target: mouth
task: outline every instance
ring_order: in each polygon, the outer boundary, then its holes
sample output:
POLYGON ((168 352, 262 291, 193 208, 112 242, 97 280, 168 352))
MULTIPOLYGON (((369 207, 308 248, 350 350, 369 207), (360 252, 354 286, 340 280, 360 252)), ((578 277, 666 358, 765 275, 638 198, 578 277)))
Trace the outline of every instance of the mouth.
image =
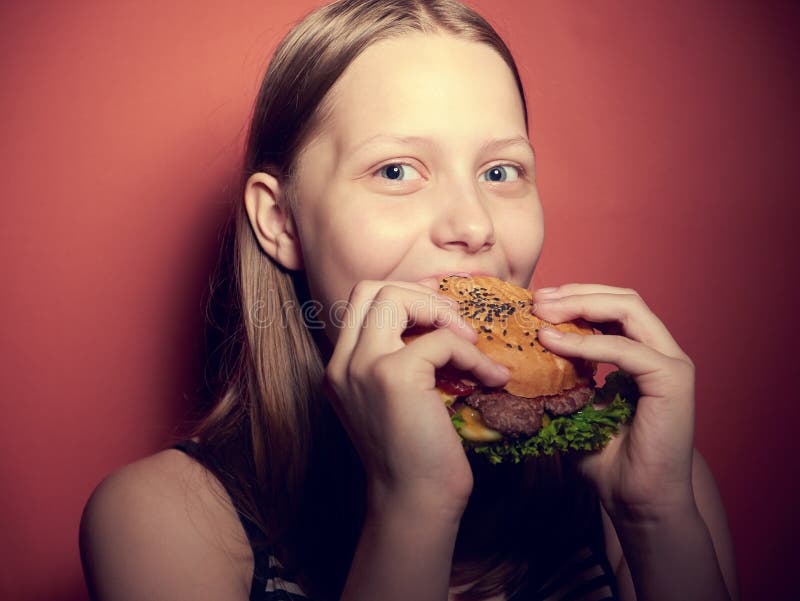
POLYGON ((428 279, 430 278, 438 280, 443 277, 450 276, 460 276, 464 277, 477 276, 490 276, 494 275, 484 271, 477 271, 467 272, 463 271, 459 272, 453 271, 445 271, 447 272, 436 273, 425 276, 419 279, 428 279))

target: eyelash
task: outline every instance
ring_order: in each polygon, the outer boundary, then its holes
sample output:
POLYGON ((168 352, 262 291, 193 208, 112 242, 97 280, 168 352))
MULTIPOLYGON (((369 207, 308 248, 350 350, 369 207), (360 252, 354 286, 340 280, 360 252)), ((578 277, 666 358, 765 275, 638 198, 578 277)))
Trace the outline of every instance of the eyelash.
MULTIPOLYGON (((499 162, 488 166, 480 173, 482 174, 498 166, 511 166, 518 170, 519 176, 521 178, 527 176, 527 169, 518 163, 505 161, 507 162, 499 162)), ((420 170, 409 162, 400 160, 395 160, 384 163, 380 165, 371 172, 373 176, 378 177, 380 173, 385 167, 393 165, 409 166, 420 172, 420 170)))
POLYGON ((515 168, 518 172, 521 179, 527 175, 527 170, 523 166, 519 164, 514 162, 501 162, 494 164, 490 165, 480 173, 482 174, 496 167, 503 166, 510 166, 515 168))

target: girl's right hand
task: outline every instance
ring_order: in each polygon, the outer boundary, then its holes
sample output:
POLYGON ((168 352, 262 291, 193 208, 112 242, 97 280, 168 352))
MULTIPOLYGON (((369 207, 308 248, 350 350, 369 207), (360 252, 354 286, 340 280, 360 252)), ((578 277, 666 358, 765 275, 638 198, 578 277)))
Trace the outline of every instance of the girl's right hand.
POLYGON ((364 280, 353 288, 334 350, 325 372, 326 388, 334 408, 360 456, 365 468, 369 493, 373 502, 405 502, 419 509, 444 510, 459 518, 473 489, 472 473, 460 440, 441 397, 435 386, 435 369, 449 363, 472 374, 487 386, 501 386, 509 380, 508 372, 476 348, 477 335, 458 313, 457 303, 435 292, 437 283, 434 279, 417 283, 364 280), (409 325, 434 326, 435 330, 417 338, 406 345, 400 336, 409 325))

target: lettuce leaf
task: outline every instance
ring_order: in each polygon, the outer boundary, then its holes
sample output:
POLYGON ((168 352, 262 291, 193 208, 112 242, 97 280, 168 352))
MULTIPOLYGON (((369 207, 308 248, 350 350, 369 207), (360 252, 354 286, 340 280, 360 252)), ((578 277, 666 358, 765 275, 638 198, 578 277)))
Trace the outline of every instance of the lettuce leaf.
MULTIPOLYGON (((462 439, 462 443, 467 450, 486 457, 490 462, 495 464, 507 461, 518 463, 532 456, 547 455, 572 451, 590 451, 602 448, 608 443, 611 437, 619 432, 619 426, 629 421, 633 416, 639 396, 639 392, 633 377, 622 370, 618 370, 609 374, 603 387, 595 390, 595 395, 584 408, 570 415, 553 417, 548 425, 543 427, 533 437, 516 439, 510 438, 491 443, 481 443, 462 439), (603 403, 610 400, 610 404, 601 408, 595 407, 595 403, 603 403)), ((458 429, 464 422, 457 424, 454 417, 454 426, 458 429)))

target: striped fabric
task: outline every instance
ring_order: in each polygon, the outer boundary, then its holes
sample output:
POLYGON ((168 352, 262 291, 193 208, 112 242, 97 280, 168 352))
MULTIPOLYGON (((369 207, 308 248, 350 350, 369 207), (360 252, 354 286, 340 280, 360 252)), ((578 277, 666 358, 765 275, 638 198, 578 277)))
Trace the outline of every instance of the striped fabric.
MULTIPOLYGON (((599 558, 589 545, 576 551, 554 575, 534 594, 523 590, 512 596, 508 601, 617 601, 616 583, 604 555, 599 558)), ((287 578, 279 561, 270 554, 268 561, 268 567, 265 586, 254 588, 250 596, 251 601, 291 601, 308 600, 299 586, 287 578)))
POLYGON ((268 555, 268 568, 266 574, 266 584, 260 591, 258 587, 259 583, 254 579, 253 585, 251 589, 250 599, 258 601, 288 601, 307 600, 308 598, 297 584, 289 579, 284 572, 283 567, 277 559, 272 555, 268 555))
POLYGON ((545 601, 605 601, 617 599, 616 588, 616 582, 603 550, 602 554, 595 553, 589 545, 575 552, 565 563, 540 589, 536 595, 527 597, 514 595, 510 601, 526 601, 530 599, 545 601))
MULTIPOLYGON (((616 581, 605 554, 601 530, 595 535, 589 535, 588 544, 574 552, 561 567, 536 591, 522 589, 511 597, 507 601, 618 601, 616 581)), ((274 555, 253 548, 255 568, 249 597, 250 601, 311 601, 274 555)), ((197 459, 198 445, 190 440, 174 444, 173 448, 180 450, 197 459)), ((254 540, 257 535, 256 526, 237 509, 237 512, 249 539, 254 540)))

